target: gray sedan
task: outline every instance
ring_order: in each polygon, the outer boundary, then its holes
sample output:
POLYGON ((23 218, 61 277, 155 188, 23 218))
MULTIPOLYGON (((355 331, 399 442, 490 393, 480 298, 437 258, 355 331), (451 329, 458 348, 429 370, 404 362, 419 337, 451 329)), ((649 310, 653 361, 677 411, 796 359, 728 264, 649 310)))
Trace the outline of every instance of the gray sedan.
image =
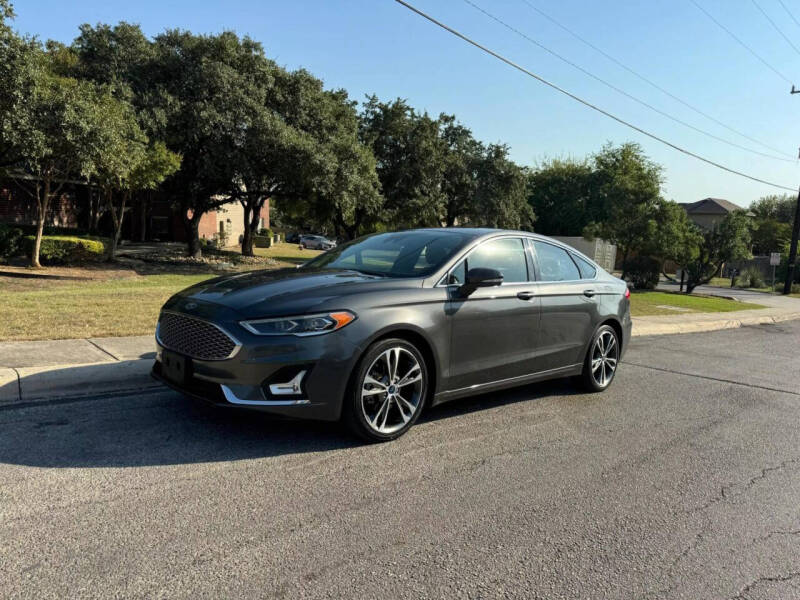
POLYGON ((610 387, 631 333, 628 286, 575 250, 549 238, 525 232, 450 228, 376 234, 338 246, 295 269, 237 274, 203 282, 173 296, 162 309, 156 333, 158 352, 152 375, 176 389, 220 406, 263 410, 283 416, 343 421, 360 437, 375 441, 391 440, 408 431, 425 407, 466 396, 551 378, 573 376, 586 391, 601 392, 610 387))

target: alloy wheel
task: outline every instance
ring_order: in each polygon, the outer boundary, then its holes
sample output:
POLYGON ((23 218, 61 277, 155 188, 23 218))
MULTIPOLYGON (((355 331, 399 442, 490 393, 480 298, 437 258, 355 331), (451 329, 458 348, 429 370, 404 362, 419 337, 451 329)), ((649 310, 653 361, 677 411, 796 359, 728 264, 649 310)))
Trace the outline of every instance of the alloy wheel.
POLYGON ((601 332, 595 341, 593 347, 591 359, 591 369, 592 377, 597 385, 602 388, 608 386, 612 379, 616 370, 619 356, 619 347, 616 337, 611 330, 606 330, 601 332))
POLYGON ((361 385, 360 403, 364 417, 369 427, 379 434, 391 434, 403 428, 409 423, 420 408, 423 398, 425 382, 423 378, 423 371, 418 360, 413 353, 401 346, 392 346, 378 355, 367 370, 361 385))

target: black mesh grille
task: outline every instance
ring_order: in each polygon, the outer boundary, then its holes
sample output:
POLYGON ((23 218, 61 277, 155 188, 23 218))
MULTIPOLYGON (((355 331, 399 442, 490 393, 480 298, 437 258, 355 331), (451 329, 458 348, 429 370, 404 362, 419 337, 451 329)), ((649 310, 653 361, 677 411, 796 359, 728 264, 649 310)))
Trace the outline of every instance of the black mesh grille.
POLYGON ((189 317, 171 313, 162 313, 159 320, 158 336, 163 346, 167 348, 194 358, 204 360, 222 360, 230 357, 236 346, 236 342, 222 331, 210 323, 189 317))

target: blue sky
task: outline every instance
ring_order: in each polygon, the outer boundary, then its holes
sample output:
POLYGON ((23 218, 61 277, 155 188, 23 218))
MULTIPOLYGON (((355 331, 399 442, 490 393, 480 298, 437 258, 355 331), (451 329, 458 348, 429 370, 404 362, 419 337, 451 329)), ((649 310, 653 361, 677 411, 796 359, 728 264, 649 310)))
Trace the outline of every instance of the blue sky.
MULTIPOLYGON (((599 149, 606 142, 638 141, 665 170, 665 197, 685 203, 709 196, 726 198, 741 205, 777 190, 723 172, 681 154, 580 105, 445 33, 391 0, 230 0, 224 3, 198 0, 17 0, 17 30, 67 42, 74 38, 81 23, 128 21, 138 23, 149 36, 175 26, 201 33, 231 29, 261 41, 268 55, 287 68, 305 67, 333 87, 345 87, 356 100, 372 92, 385 99, 402 97, 429 113, 454 112, 482 141, 508 143, 515 161, 532 166, 548 157, 582 157, 599 149)), ((684 100, 732 127, 796 158, 800 141, 800 95, 789 95, 789 85, 747 52, 687 0, 666 2, 565 0, 527 0, 580 35, 684 100)), ((565 64, 496 23, 461 0, 411 0, 414 5, 552 81, 662 137, 727 166, 791 187, 800 185, 798 161, 785 162, 755 155, 709 138, 654 113, 565 64)), ((476 4, 589 71, 679 119, 739 144, 765 150, 687 109, 588 48, 529 8, 525 0, 473 0, 476 4)), ((800 87, 800 55, 777 33, 750 0, 696 0, 778 70, 800 87)), ((756 0, 786 34, 800 47, 800 29, 776 0, 756 0)), ((799 0, 783 0, 799 21, 799 0)))

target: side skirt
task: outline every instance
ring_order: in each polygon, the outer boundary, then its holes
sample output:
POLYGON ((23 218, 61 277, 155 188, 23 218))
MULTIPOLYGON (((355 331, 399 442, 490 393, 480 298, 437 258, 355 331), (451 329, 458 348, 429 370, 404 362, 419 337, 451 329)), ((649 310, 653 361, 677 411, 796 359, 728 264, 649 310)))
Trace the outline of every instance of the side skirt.
POLYGON ((465 397, 518 386, 549 379, 578 375, 582 372, 583 363, 575 364, 530 374, 481 384, 477 384, 467 387, 439 392, 434 395, 431 405, 434 406, 452 400, 465 397))

